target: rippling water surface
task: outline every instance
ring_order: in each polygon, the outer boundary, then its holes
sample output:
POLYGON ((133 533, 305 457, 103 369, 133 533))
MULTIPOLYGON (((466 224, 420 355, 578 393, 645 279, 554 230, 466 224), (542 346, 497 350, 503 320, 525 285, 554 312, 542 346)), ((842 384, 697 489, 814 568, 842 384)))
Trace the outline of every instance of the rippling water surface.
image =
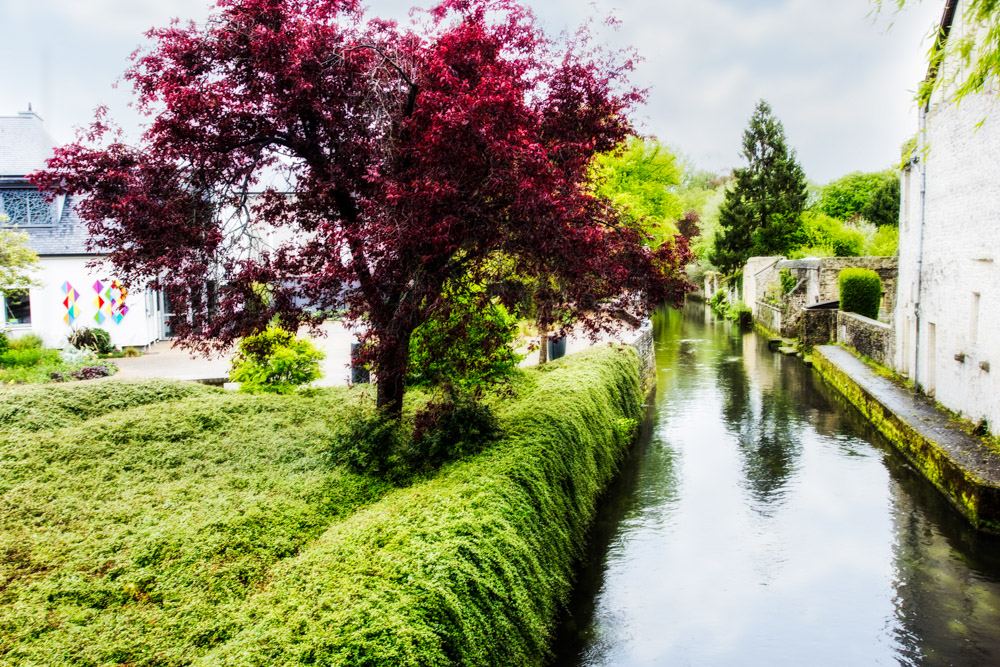
POLYGON ((764 339, 716 321, 703 307, 690 305, 683 311, 664 311, 655 318, 658 386, 647 432, 602 504, 591 548, 556 646, 559 665, 1000 665, 1000 541, 978 535, 862 419, 799 360, 769 353, 764 339))

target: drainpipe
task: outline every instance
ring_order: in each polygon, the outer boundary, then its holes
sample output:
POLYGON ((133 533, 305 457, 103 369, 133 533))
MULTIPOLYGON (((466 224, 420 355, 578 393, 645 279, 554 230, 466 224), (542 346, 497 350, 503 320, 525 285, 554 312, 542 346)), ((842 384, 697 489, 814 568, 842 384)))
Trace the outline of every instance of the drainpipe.
POLYGON ((919 113, 919 132, 920 136, 919 149, 923 156, 915 156, 920 170, 920 188, 919 192, 920 206, 917 259, 917 283, 914 308, 915 325, 914 360, 914 383, 918 390, 922 389, 920 374, 921 310, 924 244, 924 237, 926 217, 926 202, 927 168, 926 162, 927 146, 927 120, 928 106, 921 105, 919 113))

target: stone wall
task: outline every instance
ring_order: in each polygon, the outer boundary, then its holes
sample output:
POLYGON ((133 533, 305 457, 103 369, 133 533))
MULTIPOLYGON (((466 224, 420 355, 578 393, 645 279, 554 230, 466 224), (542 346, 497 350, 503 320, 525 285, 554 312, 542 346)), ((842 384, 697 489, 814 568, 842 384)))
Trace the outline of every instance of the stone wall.
POLYGON ((833 309, 807 309, 802 312, 802 317, 799 322, 800 328, 798 337, 803 344, 807 346, 823 345, 837 340, 837 329, 838 311, 833 309))
POLYGON ((776 257, 751 257, 743 267, 742 286, 742 301, 750 307, 756 318, 758 313, 756 304, 762 302, 769 287, 779 282, 779 272, 776 265, 784 258, 775 256, 776 257))
POLYGON ((880 364, 889 368, 894 367, 895 346, 894 341, 894 331, 891 325, 856 314, 837 311, 836 321, 837 325, 837 341, 852 348, 880 364))
POLYGON ((845 257, 841 258, 824 258, 819 261, 818 282, 819 302, 839 300, 839 273, 846 268, 862 268, 872 270, 879 274, 882 281, 883 295, 879 319, 888 322, 892 322, 895 309, 897 288, 898 262, 895 257, 845 257))
POLYGON ((656 370, 653 326, 651 321, 647 320, 639 329, 635 331, 629 343, 638 353, 640 360, 640 369, 644 390, 649 391, 654 386, 656 370))
POLYGON ((755 308, 756 312, 755 321, 770 331, 776 334, 782 335, 782 310, 768 303, 761 301, 757 301, 755 308))

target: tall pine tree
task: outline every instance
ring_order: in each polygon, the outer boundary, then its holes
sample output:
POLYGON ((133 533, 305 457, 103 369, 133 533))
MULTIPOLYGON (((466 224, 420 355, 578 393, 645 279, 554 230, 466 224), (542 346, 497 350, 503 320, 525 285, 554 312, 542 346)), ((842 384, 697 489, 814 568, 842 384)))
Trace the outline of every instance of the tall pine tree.
POLYGON ((788 150, 783 126, 766 101, 760 100, 744 133, 742 156, 747 160, 748 166, 734 170, 734 186, 728 191, 720 213, 720 229, 712 262, 723 271, 728 273, 738 270, 751 256, 783 255, 802 241, 801 217, 807 198, 807 185, 803 170, 797 162, 794 151, 788 150))

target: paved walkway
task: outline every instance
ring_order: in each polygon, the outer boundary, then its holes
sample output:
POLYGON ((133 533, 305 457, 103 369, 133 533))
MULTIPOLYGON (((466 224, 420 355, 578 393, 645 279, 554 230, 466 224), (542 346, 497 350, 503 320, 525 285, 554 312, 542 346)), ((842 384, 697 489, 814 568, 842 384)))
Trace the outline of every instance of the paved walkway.
POLYGON ((990 485, 1000 486, 1000 455, 990 448, 980 439, 968 434, 952 421, 950 416, 925 397, 916 394, 877 374, 868 366, 848 351, 838 346, 824 345, 816 348, 824 357, 853 379, 860 387, 912 428, 920 435, 936 444, 960 467, 972 473, 990 485))
MULTIPOLYGON (((116 359, 112 361, 121 369, 115 377, 123 379, 151 379, 216 380, 227 378, 233 354, 232 350, 209 357, 192 353, 175 345, 170 341, 161 341, 151 346, 142 357, 116 359)), ((317 347, 325 353, 326 357, 322 363, 322 378, 315 383, 319 386, 340 386, 348 384, 349 378, 350 347, 355 338, 351 331, 338 322, 326 322, 321 328, 324 335, 310 338, 317 347)))
MULTIPOLYGON (((203 381, 207 380, 216 381, 228 377, 233 350, 207 357, 192 353, 175 345, 170 341, 155 342, 142 357, 116 359, 112 361, 121 369, 115 377, 123 379, 173 379, 203 381)), ((309 338, 326 356, 322 364, 322 378, 316 382, 316 386, 344 386, 350 382, 350 346, 357 338, 353 332, 339 322, 326 322, 321 327, 323 335, 309 338)), ((570 334, 567 343, 567 355, 594 346, 631 339, 635 334, 631 328, 625 327, 619 333, 603 335, 594 341, 582 334, 570 334)), ((526 348, 518 351, 525 355, 521 366, 532 366, 538 363, 538 350, 529 353, 526 348)))

